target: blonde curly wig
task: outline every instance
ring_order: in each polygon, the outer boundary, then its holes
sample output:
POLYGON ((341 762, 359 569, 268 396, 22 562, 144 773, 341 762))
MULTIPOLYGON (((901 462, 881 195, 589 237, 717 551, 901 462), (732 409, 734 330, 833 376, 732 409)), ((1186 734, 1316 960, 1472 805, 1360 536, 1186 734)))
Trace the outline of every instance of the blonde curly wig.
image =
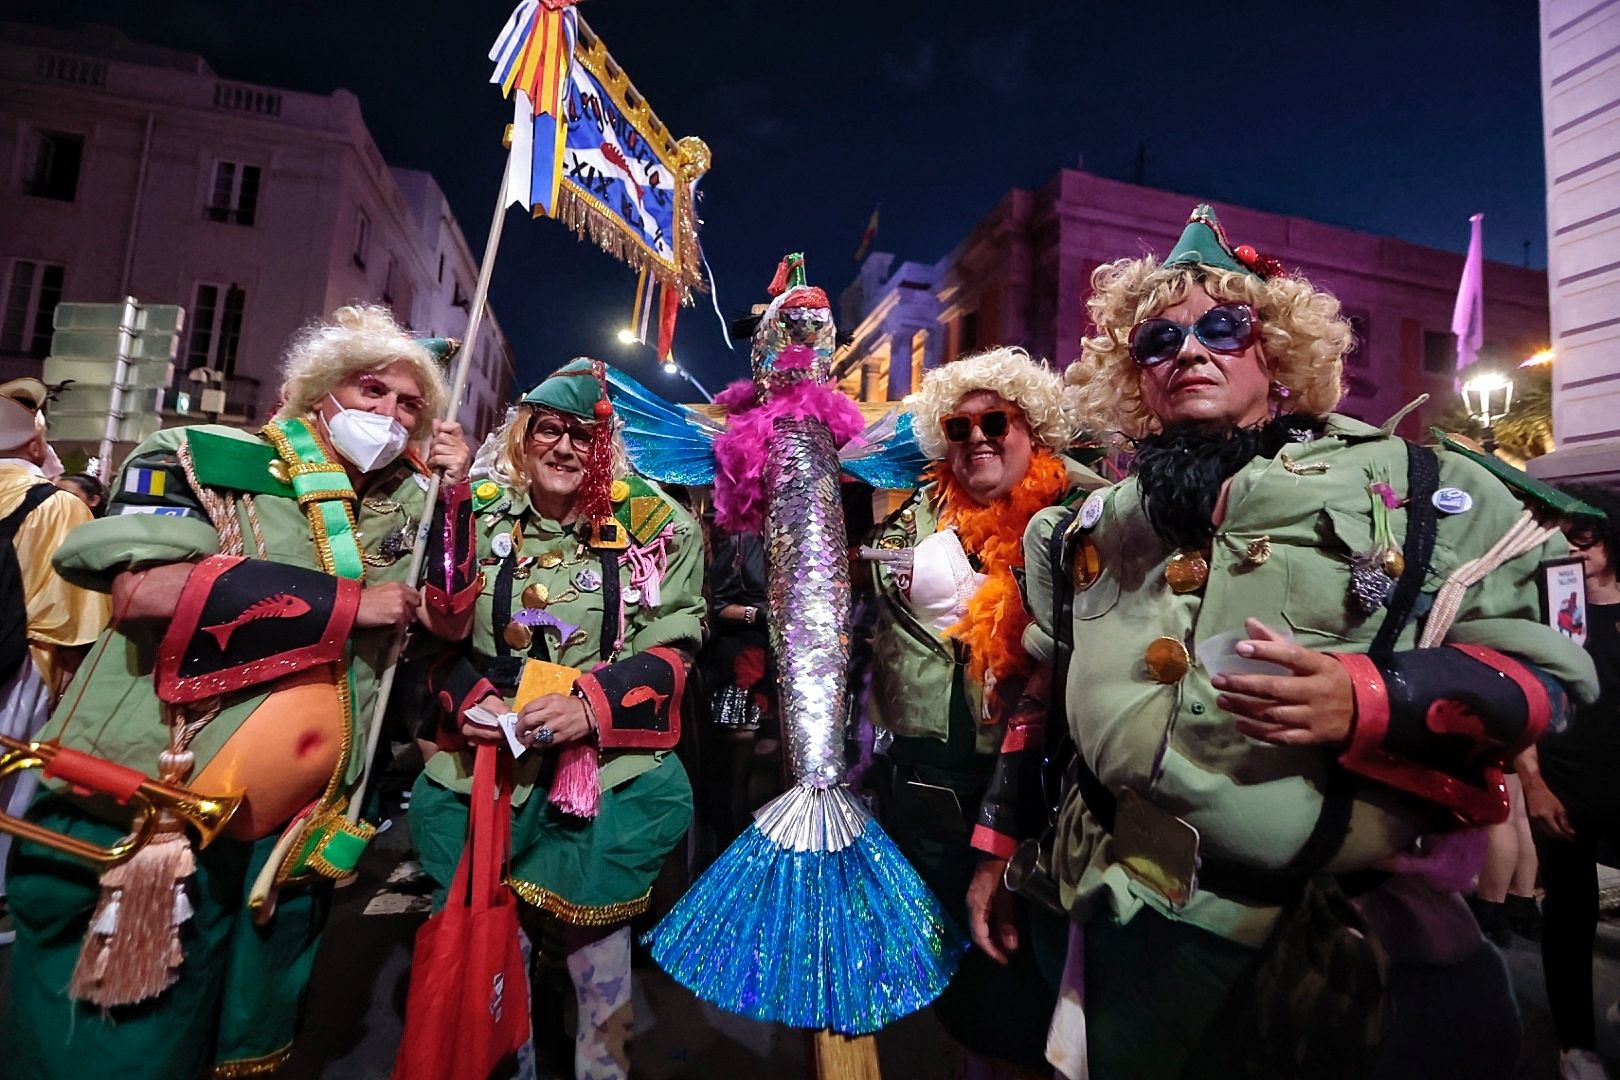
MULTIPOLYGON (((525 403, 520 403, 510 409, 503 425, 487 437, 477 456, 482 461, 487 461, 487 472, 475 465, 473 473, 488 476, 510 490, 527 494, 530 484, 530 476, 527 447, 531 419, 539 413, 561 416, 568 421, 579 422, 579 417, 562 414, 548 407, 525 403)), ((621 432, 622 422, 615 416, 612 421, 612 475, 615 480, 628 476, 632 470, 621 432)))
POLYGON ((1047 365, 1032 358, 1024 348, 1003 346, 951 361, 927 373, 920 388, 907 401, 914 420, 914 432, 923 451, 932 458, 943 458, 947 444, 940 426, 941 418, 955 411, 964 397, 977 391, 989 391, 1016 405, 1023 414, 1035 445, 1057 452, 1066 447, 1077 433, 1079 425, 1064 392, 1062 378, 1047 365))
POLYGON ((419 440, 431 434, 433 421, 440 417, 449 392, 445 377, 433 355, 396 322, 389 308, 377 305, 357 304, 338 308, 328 321, 318 322, 300 331, 290 344, 283 363, 282 403, 276 415, 280 418, 309 416, 348 376, 361 372, 378 372, 399 361, 410 365, 426 404, 410 436, 419 440))
POLYGON ((1160 420, 1147 409, 1140 392, 1140 369, 1129 353, 1129 336, 1135 324, 1181 302, 1197 283, 1216 301, 1249 303, 1260 319, 1261 351, 1276 384, 1288 389, 1284 410, 1320 415, 1331 411, 1340 398, 1343 357, 1352 344, 1352 328, 1341 314, 1339 301, 1295 273, 1263 280, 1250 274, 1198 265, 1162 267, 1152 255, 1138 259, 1123 259, 1099 266, 1092 276, 1093 291, 1086 306, 1096 335, 1084 337, 1081 357, 1063 373, 1072 405, 1087 428, 1137 438, 1160 430, 1160 420))

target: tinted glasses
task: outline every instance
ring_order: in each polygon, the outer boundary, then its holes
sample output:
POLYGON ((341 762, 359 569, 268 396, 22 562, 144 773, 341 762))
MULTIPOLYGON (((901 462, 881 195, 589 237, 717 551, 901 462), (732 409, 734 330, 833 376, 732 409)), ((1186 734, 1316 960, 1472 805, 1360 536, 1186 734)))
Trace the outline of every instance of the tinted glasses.
POLYGON ((1599 546, 1602 542, 1600 535, 1593 529, 1586 527, 1576 527, 1566 532, 1566 539, 1571 548, 1578 551, 1587 551, 1599 546))
POLYGON ((967 413, 950 414, 941 418, 941 428, 949 443, 966 443, 971 437, 972 430, 976 427, 988 441, 1004 438, 1010 429, 1012 418, 1006 409, 992 409, 977 414, 967 413))
POLYGON ((1221 354, 1234 354, 1242 352, 1253 344, 1258 334, 1258 321, 1252 308, 1243 303, 1226 303, 1211 308, 1190 325, 1163 318, 1151 318, 1138 323, 1131 333, 1129 346, 1132 357, 1142 367, 1155 366, 1178 357, 1189 332, 1210 351, 1221 354))

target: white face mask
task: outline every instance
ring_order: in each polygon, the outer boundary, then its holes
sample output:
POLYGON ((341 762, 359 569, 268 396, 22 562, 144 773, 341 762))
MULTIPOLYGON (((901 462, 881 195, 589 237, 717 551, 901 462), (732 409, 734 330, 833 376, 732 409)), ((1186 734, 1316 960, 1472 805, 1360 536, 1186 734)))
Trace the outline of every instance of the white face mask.
POLYGON ((394 417, 343 407, 333 395, 331 400, 340 407, 338 413, 327 421, 329 437, 336 450, 364 472, 370 472, 397 459, 408 444, 409 432, 394 417))

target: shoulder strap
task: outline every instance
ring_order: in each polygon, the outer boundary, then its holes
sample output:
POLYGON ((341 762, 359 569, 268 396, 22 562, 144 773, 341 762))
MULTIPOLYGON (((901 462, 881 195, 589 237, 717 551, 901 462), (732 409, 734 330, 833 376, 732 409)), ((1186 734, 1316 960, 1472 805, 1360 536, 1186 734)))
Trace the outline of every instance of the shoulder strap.
MULTIPOLYGON (((1075 552, 1069 543, 1071 531, 1083 507, 1075 505, 1055 526, 1048 543, 1048 558, 1052 576, 1052 610, 1054 653, 1047 728, 1047 749, 1044 765, 1047 770, 1072 770, 1082 801, 1103 828, 1112 833, 1117 800, 1093 772, 1080 749, 1071 739, 1066 707, 1067 678, 1074 651, 1072 564, 1075 552)), ((1060 786, 1057 777, 1042 776, 1055 807, 1060 786)))
POLYGON ((28 515, 45 501, 59 490, 53 483, 45 482, 30 487, 26 492, 20 504, 0 522, 0 540, 11 540, 19 529, 28 515))

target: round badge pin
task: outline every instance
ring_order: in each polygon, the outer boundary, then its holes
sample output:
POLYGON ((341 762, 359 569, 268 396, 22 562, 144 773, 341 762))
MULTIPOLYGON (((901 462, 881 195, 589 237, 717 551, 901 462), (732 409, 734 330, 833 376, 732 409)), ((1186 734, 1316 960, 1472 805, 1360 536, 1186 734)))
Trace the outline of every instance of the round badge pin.
POLYGON ((642 599, 642 594, 640 589, 632 586, 625 589, 622 594, 623 599, 626 604, 633 605, 639 605, 642 599))
POLYGON ((1453 515, 1464 513, 1472 508, 1474 498, 1467 492, 1457 487, 1445 487, 1436 491, 1430 500, 1437 511, 1444 514, 1453 515))
POLYGON ((574 578, 574 585, 582 592, 595 592, 601 589, 603 583, 600 574, 591 569, 587 568, 578 572, 574 578))
POLYGON ((504 559, 511 554, 513 546, 512 538, 508 532, 503 531, 494 535, 491 539, 491 551, 497 558, 504 559))
POLYGON ((1091 494, 1082 506, 1079 517, 1079 523, 1083 529, 1091 529, 1099 522, 1104 510, 1104 495, 1101 491, 1091 494))

